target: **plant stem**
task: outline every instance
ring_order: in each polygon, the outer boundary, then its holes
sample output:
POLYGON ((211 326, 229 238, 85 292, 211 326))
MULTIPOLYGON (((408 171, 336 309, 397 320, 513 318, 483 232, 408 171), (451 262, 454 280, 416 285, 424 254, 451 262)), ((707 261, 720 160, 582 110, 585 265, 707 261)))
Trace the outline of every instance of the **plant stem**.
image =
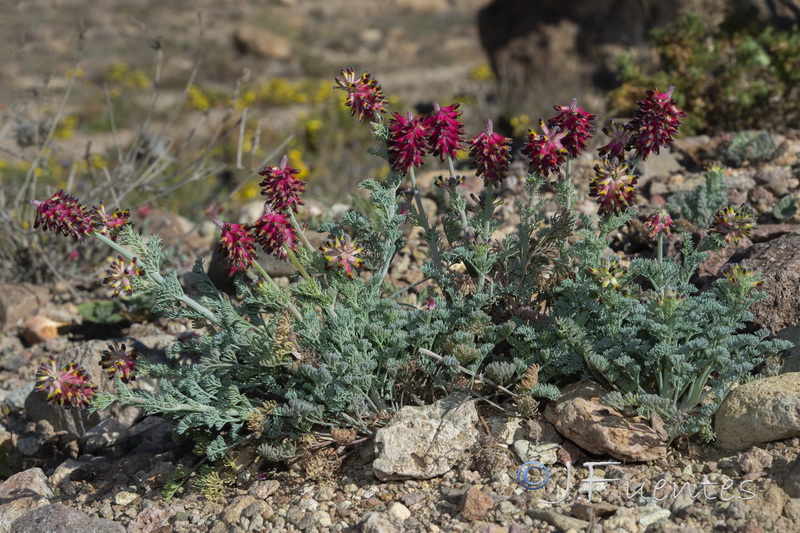
POLYGON ((413 288, 430 280, 432 278, 426 277, 426 278, 405 287, 396 291, 390 295, 385 298, 387 299, 392 299, 402 293, 413 288))
POLYGON ((313 253, 317 250, 310 244, 302 229, 296 219, 293 212, 289 209, 289 216, 295 230, 299 236, 301 240, 309 251, 313 253))
POLYGON ((572 206, 572 192, 573 194, 571 178, 572 176, 573 158, 567 158, 565 169, 566 181, 569 187, 569 190, 567 198, 567 211, 571 210, 572 206))
MULTIPOLYGON (((276 290, 281 291, 281 289, 268 273, 264 269, 257 261, 253 261, 253 265, 259 273, 262 278, 276 289, 276 290)), ((302 316, 298 309, 290 302, 286 303, 288 308, 299 322, 302 320, 302 316)))
MULTIPOLYGON (((483 220, 483 229, 484 237, 488 243, 490 237, 491 223, 491 219, 493 212, 493 196, 494 188, 491 182, 486 185, 486 194, 484 199, 483 220)), ((478 292, 482 291, 485 281, 486 274, 482 272, 479 275, 477 286, 478 292)))
MULTIPOLYGON (((217 318, 214 313, 193 299, 182 293, 177 299, 191 308, 200 313, 213 323, 218 323, 217 318)), ((134 260, 134 256, 130 251, 111 239, 95 231, 91 234, 96 238, 116 251, 125 258, 130 261, 134 260)), ((145 275, 154 283, 160 285, 166 282, 164 278, 158 271, 152 272, 145 269, 145 275)))
POLYGON ((284 251, 286 252, 287 256, 297 269, 304 279, 311 281, 311 277, 303 266, 299 261, 295 253, 288 247, 284 247, 284 251))
MULTIPOLYGON (((413 195, 416 203, 419 216, 424 230, 426 234, 430 234, 431 228, 421 200, 421 198, 417 184, 414 168, 411 166, 409 174, 412 186, 413 195)), ((442 274, 442 268, 441 259, 436 240, 434 238, 430 244, 432 259, 437 270, 442 274)))

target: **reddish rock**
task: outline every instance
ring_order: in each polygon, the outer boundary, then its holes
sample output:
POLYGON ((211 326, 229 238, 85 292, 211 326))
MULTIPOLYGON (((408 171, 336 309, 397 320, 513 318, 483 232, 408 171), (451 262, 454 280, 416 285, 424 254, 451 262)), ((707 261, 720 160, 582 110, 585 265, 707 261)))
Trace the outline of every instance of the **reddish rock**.
POLYGON ((800 322, 800 233, 791 233, 764 243, 756 244, 730 258, 730 263, 739 263, 746 262, 749 266, 760 270, 763 283, 759 289, 767 293, 767 297, 754 305, 751 310, 754 315, 756 323, 767 328, 774 333, 800 322))
POLYGON ((463 498, 460 508, 461 515, 468 520, 483 520, 489 512, 494 507, 495 503, 493 498, 474 486, 468 489, 463 498))
POLYGON ((652 427, 643 416, 625 416, 616 410, 600 402, 601 398, 608 393, 601 385, 590 381, 582 381, 565 388, 557 401, 549 403, 544 413, 545 418, 553 424, 560 433, 588 452, 598 455, 608 455, 618 460, 629 462, 651 461, 665 457, 668 437, 660 423, 652 427))

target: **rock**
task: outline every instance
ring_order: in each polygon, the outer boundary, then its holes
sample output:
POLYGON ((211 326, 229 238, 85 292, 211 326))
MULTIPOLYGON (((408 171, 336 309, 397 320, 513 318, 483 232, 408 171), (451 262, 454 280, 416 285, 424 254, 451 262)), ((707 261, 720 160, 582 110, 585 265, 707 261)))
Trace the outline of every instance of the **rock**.
POLYGON ((483 520, 495 505, 494 499, 489 495, 481 491, 478 487, 472 486, 465 493, 461 502, 460 508, 460 512, 463 517, 468 520, 483 520))
POLYGON ((795 233, 800 232, 800 225, 796 224, 780 223, 782 224, 763 224, 758 226, 751 232, 750 239, 753 243, 761 243, 770 241, 778 238, 790 233, 795 233))
POLYGON ((759 269, 763 283, 759 288, 767 293, 767 297, 753 305, 751 311, 754 315, 756 323, 776 333, 785 327, 800 323, 800 233, 790 233, 765 243, 756 244, 730 258, 731 263, 747 262, 748 266, 759 269))
POLYGON ((48 340, 57 339, 63 330, 71 325, 52 320, 44 316, 39 315, 35 315, 25 318, 20 326, 20 334, 27 344, 31 346, 48 340))
POLYGON ((512 444, 521 432, 522 419, 499 416, 491 416, 486 419, 487 424, 493 436, 497 442, 508 445, 512 444))
POLYGON ((28 362, 29 358, 29 354, 25 352, 22 342, 15 336, 0 337, 0 370, 16 370, 28 362))
POLYGON ((669 509, 664 509, 652 503, 643 506, 631 508, 625 507, 619 508, 617 512, 603 523, 604 531, 610 531, 619 530, 627 532, 640 531, 644 531, 651 525, 659 521, 668 519, 671 514, 669 509))
POLYGON ((114 504, 122 506, 126 506, 130 505, 139 498, 138 494, 134 492, 124 491, 120 491, 114 495, 114 504))
POLYGON ((387 514, 392 518, 400 523, 404 522, 408 518, 411 516, 411 512, 406 506, 399 502, 392 502, 387 508, 387 514))
POLYGON ((603 518, 614 514, 619 508, 620 506, 602 502, 598 503, 590 503, 584 500, 573 503, 570 509, 571 513, 577 518, 582 520, 591 521, 592 519, 592 514, 594 514, 594 519, 603 518))
POLYGON ((756 183, 763 186, 777 197, 783 197, 790 193, 793 189, 791 181, 793 178, 793 173, 791 167, 780 167, 776 168, 763 168, 758 170, 753 176, 756 183))
POLYGON ((58 466, 48 480, 50 486, 58 488, 62 482, 68 479, 73 472, 84 466, 83 462, 73 459, 67 459, 58 466))
POLYGON ((753 447, 742 455, 739 460, 739 466, 743 473, 748 474, 763 472, 771 467, 773 462, 773 456, 767 451, 757 447, 753 447))
POLYGON ((251 486, 248 492, 250 494, 256 498, 261 500, 265 500, 280 488, 280 482, 276 480, 266 480, 264 481, 258 481, 251 486))
POLYGON ((361 525, 361 533, 398 533, 398 528, 396 527, 385 513, 375 512, 370 512, 365 517, 361 525))
POLYGON ((651 157, 640 165, 641 171, 641 178, 640 183, 646 182, 652 179, 667 178, 674 173, 684 170, 677 160, 676 156, 670 151, 663 151, 659 154, 651 157))
POLYGON ((767 480, 767 486, 758 492, 758 497, 752 499, 746 500, 746 504, 750 507, 751 511, 748 518, 754 518, 758 524, 772 531, 771 525, 781 516, 785 505, 789 499, 788 495, 772 481, 767 480))
POLYGON ((383 481, 403 479, 429 479, 443 474, 451 469, 467 449, 476 444, 478 433, 474 426, 478 419, 477 412, 469 394, 455 393, 431 405, 420 407, 407 406, 398 411, 386 427, 379 429, 375 437, 375 450, 376 458, 373 463, 373 470, 376 476, 383 481))
POLYGON ((787 471, 784 484, 783 489, 789 496, 796 499, 800 497, 800 457, 794 460, 794 463, 787 471))
MULTIPOLYGON (((79 435, 83 435, 92 427, 107 419, 114 418, 124 427, 131 427, 142 415, 141 409, 131 406, 123 406, 117 403, 104 410, 88 415, 85 409, 64 409, 56 405, 47 404, 45 393, 33 390, 28 396, 25 402, 25 412, 33 421, 48 420, 56 431, 65 431, 79 435)), ((108 348, 109 341, 91 340, 80 346, 66 351, 58 356, 57 363, 60 367, 74 361, 85 368, 98 388, 98 392, 114 390, 114 383, 103 374, 99 365, 102 351, 108 348)), ((135 347, 139 353, 139 357, 154 362, 167 362, 163 350, 174 342, 174 337, 169 335, 160 335, 137 340, 129 339, 120 340, 129 347, 135 347)), ((156 379, 145 377, 131 382, 128 386, 133 391, 142 390, 152 393, 157 392, 156 379)))
POLYGON ((61 504, 51 504, 40 507, 15 520, 8 531, 12 533, 84 533, 88 531, 95 533, 125 533, 127 529, 121 524, 116 523, 111 520, 91 517, 80 511, 61 504))
POLYGON ((90 429, 85 433, 86 449, 87 453, 93 454, 102 449, 112 446, 123 439, 127 437, 128 429, 115 419, 106 419, 90 429))
POLYGON ((243 26, 236 29, 232 35, 232 39, 234 47, 240 54, 273 59, 288 59, 291 55, 291 45, 289 40, 265 29, 254 26, 243 26))
POLYGON ((11 530, 11 526, 14 521, 36 509, 49 504, 48 499, 53 497, 53 493, 42 470, 38 468, 33 468, 11 476, 0 485, 0 533, 7 533, 11 530))
POLYGON ((587 531, 590 522, 561 514, 553 510, 547 509, 535 509, 525 512, 528 516, 534 519, 545 521, 552 525, 556 528, 565 531, 571 530, 578 531, 587 531))
POLYGON ((428 15, 435 13, 446 11, 451 8, 450 7, 448 0, 396 0, 396 4, 398 8, 409 11, 415 14, 428 15))
POLYGON ((642 416, 626 417, 611 407, 601 404, 600 400, 607 392, 602 386, 589 380, 566 386, 557 400, 548 404, 544 414, 545 419, 552 423, 560 433, 588 452, 598 455, 609 455, 615 459, 628 462, 648 461, 665 458, 668 436, 660 424, 652 428, 642 416))
POLYGON ((787 373, 746 383, 731 391, 718 410, 715 416, 715 428, 718 446, 727 450, 739 450, 759 444, 800 436, 800 373, 787 373))
POLYGON ((27 283, 0 285, 0 334, 8 331, 15 327, 19 321, 34 315, 50 301, 49 291, 42 287, 27 283))
POLYGON ((558 460, 557 453, 561 446, 556 443, 535 443, 521 439, 514 442, 513 446, 514 450, 523 462, 536 461, 546 465, 554 465, 558 460))
POLYGON ((543 419, 527 420, 526 423, 525 439, 540 443, 563 443, 564 441, 563 437, 559 434, 555 427, 549 422, 543 419))
POLYGON ((256 498, 250 495, 245 495, 236 498, 226 505, 226 508, 221 517, 221 519, 224 523, 232 525, 237 524, 245 509, 254 503, 258 501, 256 498))

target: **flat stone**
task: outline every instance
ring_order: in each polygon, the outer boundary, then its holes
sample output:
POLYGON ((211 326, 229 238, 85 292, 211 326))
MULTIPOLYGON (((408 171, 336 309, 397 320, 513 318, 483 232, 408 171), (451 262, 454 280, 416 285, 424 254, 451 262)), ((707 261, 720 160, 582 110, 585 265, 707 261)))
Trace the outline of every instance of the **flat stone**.
POLYGON ((0 533, 10 533, 12 525, 17 519, 26 515, 38 508, 49 504, 48 499, 53 497, 53 493, 42 470, 38 468, 33 468, 16 474, 10 477, 0 485, 0 533))
POLYGON ((718 446, 727 450, 740 450, 756 445, 783 439, 800 436, 800 373, 792 372, 749 382, 732 390, 719 408, 715 416, 715 428, 718 446))
POLYGON ((558 461, 557 452, 562 446, 556 443, 535 443, 521 439, 514 442, 513 447, 518 456, 525 462, 532 461, 536 461, 546 465, 553 465, 558 461))
POLYGON ((469 395, 462 393, 455 393, 431 405, 420 407, 407 406, 398 411, 386 427, 379 429, 375 438, 375 459, 373 463, 373 471, 381 481, 407 479, 428 479, 441 475, 450 470, 466 451, 477 442, 478 433, 474 426, 478 419, 474 403, 469 395))
POLYGON ((105 519, 92 517, 80 511, 61 504, 50 504, 38 508, 15 520, 8 531, 12 533, 85 533, 89 531, 93 533, 126 533, 124 525, 105 519))
POLYGON ((560 433, 588 452, 598 455, 609 455, 615 459, 627 462, 651 461, 665 457, 668 437, 662 426, 651 427, 647 420, 641 416, 626 416, 599 401, 607 392, 601 385, 590 381, 583 381, 565 387, 557 400, 548 404, 544 414, 545 418, 552 423, 560 433))

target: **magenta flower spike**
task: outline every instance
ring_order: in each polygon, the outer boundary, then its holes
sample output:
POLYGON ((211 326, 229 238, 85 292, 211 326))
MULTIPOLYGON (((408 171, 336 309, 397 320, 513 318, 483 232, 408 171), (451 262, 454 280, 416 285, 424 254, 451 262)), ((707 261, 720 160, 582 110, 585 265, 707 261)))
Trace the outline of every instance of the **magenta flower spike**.
POLYGON ((470 147, 469 155, 473 165, 477 170, 477 176, 482 177, 486 186, 490 184, 497 186, 506 178, 511 162, 510 155, 512 139, 504 137, 493 131, 493 122, 488 119, 486 130, 469 141, 470 147))
POLYGON ((101 356, 100 365, 106 372, 111 381, 118 376, 123 383, 128 383, 135 380, 136 362, 138 355, 136 348, 127 349, 125 344, 120 344, 114 340, 113 344, 108 344, 108 349, 103 351, 101 356))
POLYGON ((522 153, 530 159, 529 172, 543 177, 557 171, 566 160, 568 153, 563 141, 567 135, 567 131, 559 131, 559 127, 554 127, 552 132, 544 122, 540 119, 540 126, 542 133, 538 134, 529 129, 528 140, 522 148, 522 153))
POLYGON ((340 268, 350 280, 356 278, 356 271, 362 267, 362 260, 358 255, 362 253, 364 249, 360 247, 348 237, 338 237, 324 241, 320 249, 327 264, 326 266, 331 269, 340 268))
POLYGON ((560 111, 559 115, 548 121, 548 127, 552 129, 556 128, 565 133, 562 143, 571 158, 575 158, 586 149, 588 141, 592 138, 591 132, 594 128, 591 122, 595 119, 595 115, 587 112, 577 106, 577 100, 573 98, 569 106, 558 105, 554 106, 555 110, 560 111))
POLYGON ((434 102, 434 112, 422 120, 428 129, 428 143, 432 154, 444 161, 448 156, 454 160, 458 159, 457 151, 464 149, 463 142, 464 129, 463 124, 458 120, 461 114, 459 110, 460 104, 456 103, 443 108, 434 102))
POLYGON ((255 222, 251 225, 252 233, 255 237, 256 242, 261 246, 265 253, 273 255, 277 258, 282 260, 286 260, 288 256, 283 247, 286 246, 292 251, 296 250, 298 240, 290 219, 287 215, 273 211, 267 206, 263 215, 255 222))
POLYGON ((231 263, 231 273, 244 272, 248 270, 256 259, 255 245, 256 241, 249 226, 245 224, 223 223, 215 218, 214 224, 222 230, 222 233, 218 250, 220 254, 224 255, 231 263))
POLYGON ((47 392, 47 402, 51 404, 55 403, 66 408, 81 408, 89 406, 96 395, 97 386, 92 383, 90 375, 80 366, 75 363, 70 363, 59 369, 56 363, 57 359, 55 355, 50 355, 49 362, 42 363, 35 374, 36 381, 35 390, 47 392))
POLYGON ((663 232, 668 238, 671 238, 671 233, 670 228, 674 227, 674 222, 668 212, 664 209, 660 209, 646 220, 643 225, 644 229, 648 231, 648 238, 655 240, 659 234, 663 232))
POLYGON ((652 153, 659 154, 660 147, 668 147, 673 140, 681 123, 681 119, 688 115, 676 106, 677 101, 671 98, 675 87, 670 87, 666 93, 655 90, 648 90, 646 99, 637 102, 638 108, 629 126, 631 131, 630 147, 644 160, 652 153))
POLYGON ((43 231, 52 231, 74 239, 82 243, 85 236, 94 230, 94 220, 87 207, 81 204, 77 198, 61 190, 45 201, 32 200, 31 204, 36 207, 36 218, 34 224, 34 228, 41 226, 43 231))
POLYGON ((429 150, 428 138, 429 128, 421 117, 416 117, 409 111, 405 117, 395 112, 389 122, 389 139, 388 143, 389 161, 393 170, 405 174, 410 168, 421 166, 424 162, 424 156, 429 150))
POLYGON ((283 212, 290 210, 297 213, 299 205, 305 205, 300 197, 306 190, 306 183, 295 176, 301 171, 287 166, 288 158, 284 155, 279 166, 269 166, 258 173, 266 178, 259 184, 262 189, 261 194, 266 197, 266 201, 276 212, 283 212))
POLYGON ((755 216, 751 210, 744 206, 736 207, 730 206, 721 209, 714 215, 714 219, 710 231, 717 233, 724 238, 726 243, 737 243, 742 237, 749 237, 751 231, 756 227, 755 216))
POLYGON ((599 215, 618 214, 632 206, 636 195, 635 185, 638 181, 638 177, 628 173, 628 164, 619 162, 615 160, 605 160, 603 165, 597 164, 594 168, 596 175, 590 182, 589 189, 589 196, 597 199, 599 206, 599 215))
POLYGON ((369 73, 364 72, 360 78, 356 78, 355 69, 351 67, 342 70, 341 77, 335 77, 336 84, 333 88, 345 90, 348 94, 345 105, 351 109, 350 116, 358 114, 358 120, 363 121, 364 117, 371 121, 378 119, 382 113, 385 113, 388 102, 385 98, 380 85, 369 73))

